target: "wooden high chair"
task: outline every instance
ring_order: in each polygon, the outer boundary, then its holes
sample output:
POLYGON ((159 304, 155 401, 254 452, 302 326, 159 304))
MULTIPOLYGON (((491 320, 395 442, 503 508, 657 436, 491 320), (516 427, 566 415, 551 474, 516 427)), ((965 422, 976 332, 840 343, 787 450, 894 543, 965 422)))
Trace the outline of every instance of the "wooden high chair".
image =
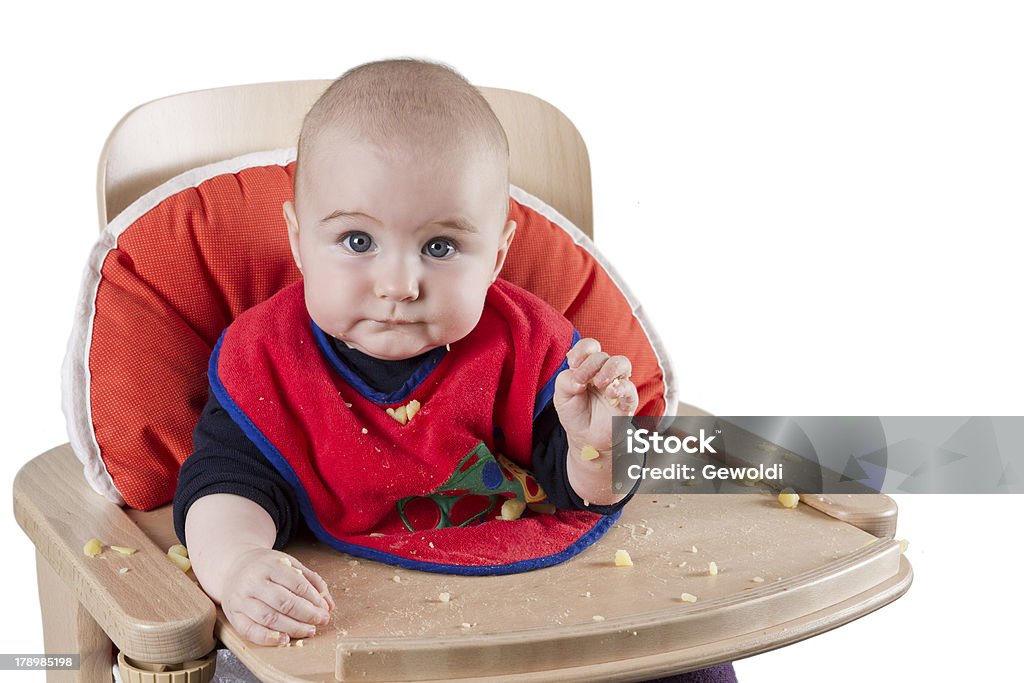
MULTIPOLYGON (((50 672, 48 681, 110 681, 112 644, 139 665, 190 663, 209 654, 219 640, 264 681, 633 681, 696 669, 780 647, 845 624, 896 599, 908 589, 913 572, 894 539, 896 508, 885 496, 814 496, 793 511, 780 508, 773 494, 636 496, 609 534, 579 556, 556 567, 520 574, 485 577, 452 576, 417 572, 351 558, 314 542, 298 541, 287 550, 327 579, 338 606, 331 624, 299 647, 265 648, 245 643, 193 580, 165 559, 165 549, 176 542, 169 505, 150 512, 119 508, 91 490, 68 443, 38 456, 23 467, 13 484, 16 519, 35 544, 46 652, 82 654, 78 672, 50 672), (112 539, 138 549, 131 569, 148 577, 145 591, 129 590, 107 566, 82 555, 82 538, 112 539), (617 549, 628 549, 635 566, 617 569, 612 561, 617 549), (693 604, 679 599, 683 590, 698 596, 693 604), (712 560, 720 569, 715 577, 707 571, 712 560)), ((304 114, 330 81, 305 81, 231 87, 181 94, 145 104, 122 118, 106 143, 99 166, 98 199, 101 228, 136 198, 182 171, 253 151, 294 146, 304 114)), ((546 201, 588 234, 593 233, 589 161, 581 136, 563 114, 536 97, 504 90, 482 89, 507 131, 511 149, 511 182, 546 201)), ((681 403, 677 414, 702 414, 681 403)))

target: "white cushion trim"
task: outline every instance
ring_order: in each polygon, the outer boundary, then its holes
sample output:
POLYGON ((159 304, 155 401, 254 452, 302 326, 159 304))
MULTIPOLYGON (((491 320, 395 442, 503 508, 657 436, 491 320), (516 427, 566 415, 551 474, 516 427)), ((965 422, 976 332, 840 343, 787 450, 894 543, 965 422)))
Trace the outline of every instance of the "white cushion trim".
MULTIPOLYGON (((666 349, 638 300, 612 265, 597 248, 593 240, 564 216, 538 198, 513 185, 510 190, 510 196, 519 203, 532 209, 566 231, 573 239, 575 243, 589 253, 604 269, 631 306, 631 310, 651 344, 663 375, 665 388, 663 396, 665 403, 664 411, 666 416, 674 414, 678 395, 675 385, 675 375, 671 361, 666 349)), ((671 420, 663 420, 659 427, 666 428, 671 420)))
MULTIPOLYGON (((83 275, 73 326, 62 368, 62 408, 66 420, 70 444, 84 467, 86 479, 94 489, 115 504, 124 505, 124 499, 117 490, 103 462, 93 428, 90 395, 90 374, 88 361, 96 309, 96 297, 101 277, 101 270, 108 253, 117 247, 117 239, 123 231, 161 202, 185 189, 192 188, 216 176, 236 173, 247 168, 276 165, 283 166, 295 160, 296 148, 286 148, 251 153, 184 172, 141 196, 113 219, 101 233, 89 256, 83 275)), ((630 304, 631 310, 651 343, 664 378, 665 389, 664 396, 666 413, 674 412, 677 393, 674 373, 668 353, 638 301, 614 268, 597 249, 591 239, 564 216, 538 198, 513 185, 509 188, 511 197, 521 204, 534 210, 567 232, 575 243, 592 255, 610 276, 613 282, 630 304)))

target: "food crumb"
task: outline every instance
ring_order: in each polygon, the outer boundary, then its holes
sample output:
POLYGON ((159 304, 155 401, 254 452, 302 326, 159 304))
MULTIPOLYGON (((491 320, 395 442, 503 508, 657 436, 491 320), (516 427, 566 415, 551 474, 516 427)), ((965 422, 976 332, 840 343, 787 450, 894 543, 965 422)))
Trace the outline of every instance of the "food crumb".
POLYGON ((191 567, 191 561, 186 557, 170 552, 167 555, 168 559, 174 564, 183 572, 188 572, 191 567))
POLYGON ((596 622, 604 621, 605 619, 606 618, 601 615, 594 615, 591 619, 596 622))
POLYGON ((450 594, 447 592, 441 592, 438 597, 438 601, 442 603, 446 603, 450 602, 450 594))
POLYGON ((396 583, 401 583, 401 579, 399 575, 395 575, 392 580, 396 583))
POLYGON ((718 568, 716 562, 710 561, 708 568, 708 575, 713 576, 718 575, 718 568))
POLYGON ((511 521, 519 519, 522 515, 526 508, 526 503, 522 499, 516 498, 512 498, 507 500, 502 504, 500 512, 500 519, 507 521, 511 521))
POLYGON ((694 545, 692 545, 690 551, 692 553, 697 553, 698 551, 697 547, 694 545))
POLYGON ((361 429, 361 433, 365 435, 366 434, 368 433, 368 429, 364 427, 361 429))
POLYGON ((123 567, 119 569, 119 574, 126 574, 130 569, 127 567, 123 567))
POLYGON ((764 578, 760 576, 756 576, 751 580, 755 583, 762 583, 764 582, 764 578))
POLYGON ((682 592, 680 596, 680 601, 688 603, 693 603, 697 601, 697 597, 694 595, 686 592, 682 592))
POLYGON ((630 567, 634 565, 629 554, 625 549, 619 549, 615 551, 614 562, 615 566, 626 567, 630 567))
POLYGON ((298 647, 302 647, 304 646, 304 642, 303 639, 297 639, 299 640, 295 641, 295 645, 298 647))
POLYGON ((428 544, 429 548, 433 548, 435 547, 433 542, 428 542, 428 544))
POLYGON ((102 543, 97 539, 93 538, 86 542, 83 548, 84 554, 89 557, 95 557, 100 555, 102 551, 102 543))
POLYGON ((592 446, 588 445, 581 448, 581 459, 585 461, 590 461, 598 458, 600 455, 599 451, 592 446))
POLYGON ((788 509, 796 508, 799 502, 799 496, 800 495, 790 490, 786 490, 778 495, 778 501, 781 506, 788 509))
POLYGON ((901 554, 906 552, 909 546, 909 542, 905 539, 901 539, 900 541, 899 539, 900 550, 901 548, 901 554))
POLYGON ((136 553, 138 549, 128 547, 118 546, 110 546, 111 549, 121 554, 130 556, 136 553))

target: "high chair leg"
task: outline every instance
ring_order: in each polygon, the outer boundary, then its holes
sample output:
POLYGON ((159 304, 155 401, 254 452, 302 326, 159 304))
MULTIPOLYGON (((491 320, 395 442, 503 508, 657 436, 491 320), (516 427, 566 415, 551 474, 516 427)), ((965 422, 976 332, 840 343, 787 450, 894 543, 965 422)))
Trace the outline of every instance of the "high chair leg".
POLYGON ((47 672, 47 683, 92 683, 111 679, 112 642, 89 614, 75 598, 71 591, 54 571, 44 557, 36 551, 37 576, 43 624, 45 652, 50 655, 67 654, 81 654, 79 670, 51 670, 47 672))

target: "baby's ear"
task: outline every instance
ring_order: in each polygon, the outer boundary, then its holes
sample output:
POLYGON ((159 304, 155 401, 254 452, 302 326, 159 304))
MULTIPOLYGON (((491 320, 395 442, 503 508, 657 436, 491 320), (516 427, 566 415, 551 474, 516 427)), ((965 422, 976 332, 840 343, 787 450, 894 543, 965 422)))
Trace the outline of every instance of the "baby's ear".
POLYGON ((495 268, 492 274, 491 282, 495 281, 502 268, 509 249, 513 240, 517 227, 515 220, 510 220, 506 222, 499 239, 499 247, 497 252, 495 268))
POLYGON ((294 202, 290 200, 283 203, 282 209, 287 227, 290 247, 292 255, 297 267, 301 274, 302 268, 299 252, 299 226, 294 206, 294 202))

